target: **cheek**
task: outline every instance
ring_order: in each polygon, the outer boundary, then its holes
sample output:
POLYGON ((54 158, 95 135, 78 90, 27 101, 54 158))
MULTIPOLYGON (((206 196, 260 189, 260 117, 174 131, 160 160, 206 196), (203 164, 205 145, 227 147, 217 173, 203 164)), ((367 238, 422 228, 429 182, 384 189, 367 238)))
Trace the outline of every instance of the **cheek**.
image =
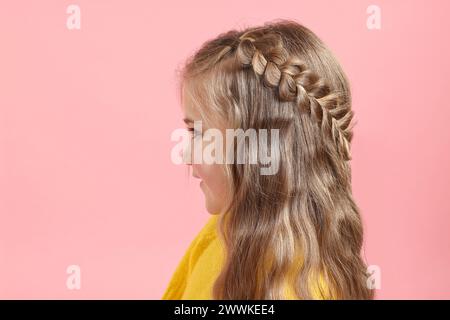
POLYGON ((207 164, 193 164, 195 167, 195 169, 205 185, 211 191, 213 196, 218 196, 222 197, 225 195, 227 188, 226 177, 224 171, 223 173, 222 165, 214 164, 209 165, 207 164))

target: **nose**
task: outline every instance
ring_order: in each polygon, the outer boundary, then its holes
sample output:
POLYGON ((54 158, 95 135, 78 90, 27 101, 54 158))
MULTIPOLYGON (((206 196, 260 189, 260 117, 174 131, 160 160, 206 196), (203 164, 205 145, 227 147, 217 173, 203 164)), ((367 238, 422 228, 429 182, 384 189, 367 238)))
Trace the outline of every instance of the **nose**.
POLYGON ((186 143, 188 144, 185 144, 183 149, 180 151, 180 155, 184 164, 188 165, 192 165, 192 152, 190 143, 186 143))

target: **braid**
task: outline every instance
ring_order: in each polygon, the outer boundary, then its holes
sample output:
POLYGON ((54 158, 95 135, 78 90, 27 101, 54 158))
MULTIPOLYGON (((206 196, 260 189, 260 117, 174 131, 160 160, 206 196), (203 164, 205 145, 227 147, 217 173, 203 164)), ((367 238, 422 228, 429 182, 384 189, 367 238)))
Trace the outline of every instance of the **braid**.
MULTIPOLYGON (((309 69, 304 61, 296 57, 289 57, 288 51, 284 48, 281 36, 277 33, 264 33, 257 30, 252 30, 241 35, 237 44, 236 53, 236 59, 239 65, 246 67, 252 67, 256 75, 261 76, 265 85, 272 88, 277 88, 278 98, 282 101, 295 101, 302 112, 308 113, 320 126, 322 133, 330 137, 335 144, 337 152, 346 160, 351 160, 350 149, 350 143, 352 139, 352 126, 350 125, 354 112, 344 104, 340 95, 336 92, 332 92, 325 80, 309 69)), ((219 56, 219 58, 234 48, 227 44, 219 56)))

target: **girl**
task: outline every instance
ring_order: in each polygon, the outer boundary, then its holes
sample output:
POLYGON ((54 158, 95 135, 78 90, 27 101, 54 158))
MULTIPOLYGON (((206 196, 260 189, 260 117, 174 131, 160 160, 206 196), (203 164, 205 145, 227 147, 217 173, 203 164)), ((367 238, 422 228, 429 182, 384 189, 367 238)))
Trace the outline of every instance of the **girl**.
MULTIPOLYGON (((259 143, 257 148, 272 152, 279 161, 279 168, 274 174, 261 174, 261 168, 250 163, 194 163, 191 155, 198 151, 190 145, 186 153, 194 177, 201 179, 200 186, 205 195, 206 209, 213 215, 191 244, 178 266, 162 299, 373 299, 373 291, 367 287, 366 266, 360 255, 363 239, 363 232, 359 210, 352 196, 350 163, 350 145, 354 123, 348 81, 335 57, 316 35, 302 25, 290 20, 277 20, 240 31, 232 30, 206 42, 187 62, 181 72, 180 85, 185 122, 193 134, 191 142, 202 138, 202 132, 195 132, 194 121, 201 121, 204 128, 214 128, 223 132, 227 129, 279 129, 279 138, 269 146, 259 143)), ((235 154, 246 147, 245 160, 261 151, 245 143, 236 145, 232 150, 235 154)), ((203 151, 206 146, 197 143, 203 151)))

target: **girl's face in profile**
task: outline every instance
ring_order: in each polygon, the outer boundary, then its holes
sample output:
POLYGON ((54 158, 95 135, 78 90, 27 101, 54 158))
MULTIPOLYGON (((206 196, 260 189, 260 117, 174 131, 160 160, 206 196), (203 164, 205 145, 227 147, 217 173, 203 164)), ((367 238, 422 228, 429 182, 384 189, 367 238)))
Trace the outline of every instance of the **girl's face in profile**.
POLYGON ((190 139, 188 147, 183 151, 188 154, 182 155, 187 160, 187 164, 192 166, 192 176, 200 180, 200 187, 205 197, 205 204, 207 211, 211 214, 219 214, 224 207, 226 198, 228 194, 227 181, 225 173, 223 169, 224 164, 219 164, 215 163, 211 164, 201 163, 196 164, 193 160, 194 148, 201 149, 196 152, 203 152, 204 145, 202 143, 202 132, 198 132, 194 131, 194 121, 202 121, 202 131, 208 130, 199 112, 188 103, 184 103, 183 109, 184 113, 184 118, 187 128, 190 133, 190 139))

